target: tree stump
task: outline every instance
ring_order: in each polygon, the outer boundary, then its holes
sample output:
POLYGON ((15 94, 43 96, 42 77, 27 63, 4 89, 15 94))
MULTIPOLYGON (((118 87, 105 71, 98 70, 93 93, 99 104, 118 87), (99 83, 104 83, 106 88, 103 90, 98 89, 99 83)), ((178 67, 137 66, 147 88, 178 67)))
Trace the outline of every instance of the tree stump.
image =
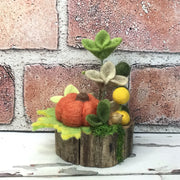
MULTIPOLYGON (((61 135, 60 133, 55 132, 55 134, 56 154, 62 158, 64 160, 71 163, 80 165, 88 167, 111 167, 117 164, 118 164, 117 155, 117 143, 118 135, 116 134, 110 135, 103 137, 99 137, 91 135, 93 134, 87 135, 83 133, 82 132, 81 138, 78 140, 74 138, 72 138, 66 141, 62 140, 61 135)), ((123 126, 124 130, 125 130, 124 143, 122 149, 122 155, 123 159, 125 159, 129 156, 131 155, 133 146, 133 137, 134 123, 132 122, 127 126, 123 126)))

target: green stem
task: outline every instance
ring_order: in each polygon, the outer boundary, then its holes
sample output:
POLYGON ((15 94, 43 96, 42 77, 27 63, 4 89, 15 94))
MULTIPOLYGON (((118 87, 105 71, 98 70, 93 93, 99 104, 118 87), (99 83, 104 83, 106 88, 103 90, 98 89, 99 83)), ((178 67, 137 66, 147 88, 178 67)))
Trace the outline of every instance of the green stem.
POLYGON ((104 99, 106 94, 106 86, 104 86, 102 94, 102 99, 104 99))
POLYGON ((100 87, 99 92, 99 100, 101 100, 102 96, 102 89, 100 87))
POLYGON ((104 97, 104 91, 105 90, 101 89, 99 91, 99 100, 102 100, 104 97))
POLYGON ((103 64, 103 60, 101 60, 101 67, 103 64))
POLYGON ((121 111, 123 107, 121 104, 118 110, 121 111))
POLYGON ((106 92, 106 86, 104 85, 100 87, 99 90, 99 100, 100 100, 104 99, 106 92))

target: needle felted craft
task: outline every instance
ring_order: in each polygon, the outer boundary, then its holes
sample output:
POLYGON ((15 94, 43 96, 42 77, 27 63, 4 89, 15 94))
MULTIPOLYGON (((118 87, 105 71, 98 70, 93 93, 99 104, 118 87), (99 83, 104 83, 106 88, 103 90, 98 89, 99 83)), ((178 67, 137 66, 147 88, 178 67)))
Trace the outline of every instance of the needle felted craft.
POLYGON ((111 39, 109 34, 104 30, 102 30, 96 34, 95 40, 85 39, 82 40, 82 45, 93 54, 100 59, 101 66, 99 70, 88 70, 82 73, 86 78, 94 82, 99 89, 98 94, 89 94, 84 92, 80 92, 76 87, 71 84, 65 88, 63 96, 54 96, 49 99, 56 104, 54 105, 56 106, 43 110, 36 111, 40 117, 32 124, 32 128, 34 131, 42 128, 55 128, 55 132, 56 154, 66 161, 76 164, 79 164, 84 166, 99 167, 111 167, 121 162, 131 154, 132 150, 132 145, 134 124, 129 114, 129 110, 127 104, 130 98, 130 94, 127 88, 128 78, 131 67, 125 62, 119 62, 116 66, 110 61, 104 62, 104 59, 108 57, 116 48, 121 42, 123 38, 117 38, 111 39), (112 98, 108 98, 110 90, 112 98))

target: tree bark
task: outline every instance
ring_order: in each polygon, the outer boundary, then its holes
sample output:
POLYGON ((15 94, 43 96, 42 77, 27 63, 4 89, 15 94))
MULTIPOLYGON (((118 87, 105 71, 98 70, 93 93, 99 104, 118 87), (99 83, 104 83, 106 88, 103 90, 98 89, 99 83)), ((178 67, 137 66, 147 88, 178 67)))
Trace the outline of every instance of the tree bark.
POLYGON ((55 132, 55 140, 56 150, 56 154, 62 158, 64 160, 68 162, 70 162, 74 164, 80 164, 80 159, 79 154, 80 150, 79 146, 80 144, 80 140, 74 139, 76 138, 72 138, 68 140, 65 140, 67 141, 62 140, 61 135, 60 133, 55 132))
MULTIPOLYGON (((115 133, 115 134, 103 137, 99 137, 82 133, 80 141, 74 138, 72 138, 64 142, 61 138, 60 133, 55 132, 56 142, 56 154, 62 158, 64 160, 70 162, 74 164, 79 164, 83 166, 92 167, 111 167, 117 164, 118 164, 117 157, 117 144, 118 134, 115 133)), ((122 155, 124 160, 125 159, 131 155, 133 146, 133 137, 134 123, 132 122, 127 126, 123 126, 123 127, 125 131, 124 141, 122 155)))

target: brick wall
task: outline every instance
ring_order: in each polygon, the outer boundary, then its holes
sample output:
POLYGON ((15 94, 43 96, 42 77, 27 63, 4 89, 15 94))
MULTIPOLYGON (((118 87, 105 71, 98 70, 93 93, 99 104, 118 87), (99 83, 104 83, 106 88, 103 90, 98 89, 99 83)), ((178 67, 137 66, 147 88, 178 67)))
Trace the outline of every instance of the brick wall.
POLYGON ((81 71, 86 69, 99 67, 99 62, 95 57, 85 50, 81 48, 81 39, 87 37, 92 39, 99 30, 104 29, 108 31, 112 38, 119 36, 123 38, 123 41, 119 47, 108 59, 115 63, 115 64, 122 60, 132 65, 132 69, 130 79, 130 84, 131 98, 129 104, 132 118, 135 120, 136 126, 135 131, 140 132, 155 132, 174 131, 179 132, 180 120, 180 58, 179 54, 180 50, 179 13, 179 5, 178 0, 171 1, 165 0, 146 0, 142 1, 116 0, 103 1, 91 0, 63 0, 65 1, 55 0, 8 0, 4 1, 0 1, 0 11, 1 15, 0 20, 0 130, 31 130, 30 124, 36 120, 36 110, 52 106, 49 100, 50 96, 62 94, 64 87, 70 83, 75 84, 78 88, 92 90, 97 88, 81 75, 81 71))

